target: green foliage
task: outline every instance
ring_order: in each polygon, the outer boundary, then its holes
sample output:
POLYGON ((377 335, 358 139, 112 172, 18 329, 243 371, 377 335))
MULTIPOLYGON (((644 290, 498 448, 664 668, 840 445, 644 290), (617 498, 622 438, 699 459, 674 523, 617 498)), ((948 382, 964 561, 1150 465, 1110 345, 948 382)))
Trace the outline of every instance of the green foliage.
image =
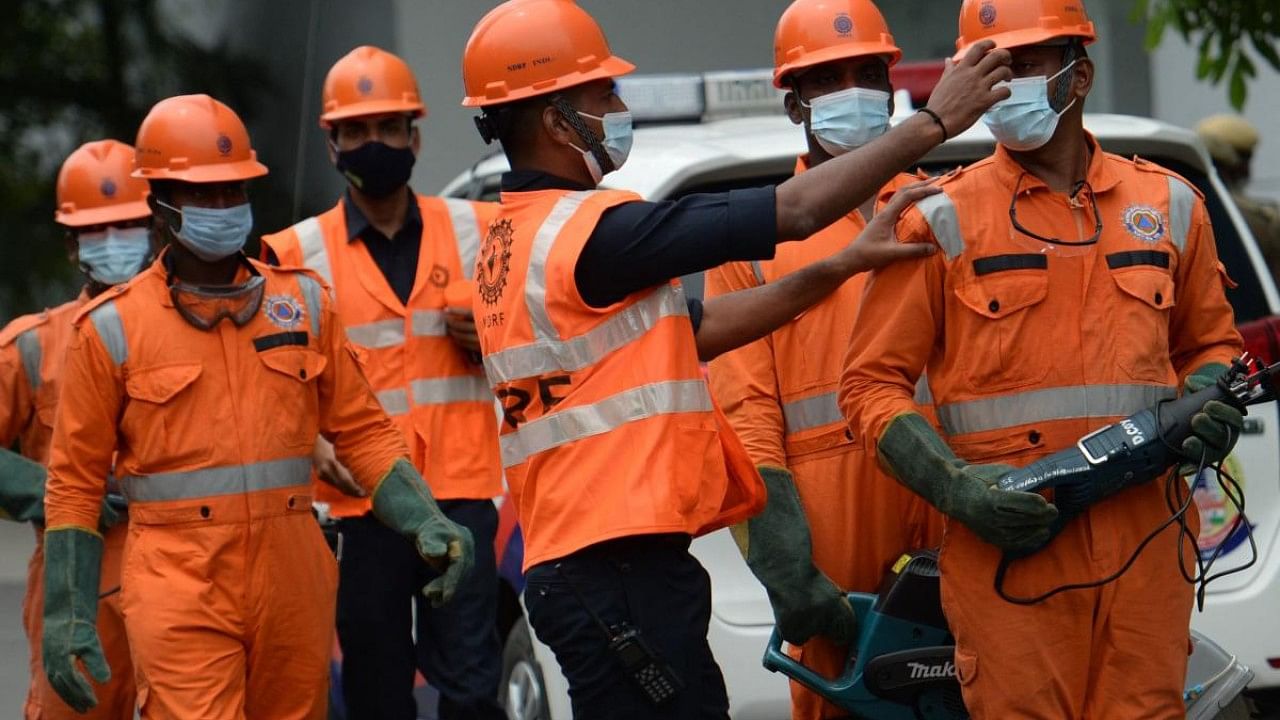
POLYGON ((1275 44, 1280 37, 1280 3, 1275 0, 1136 0, 1134 19, 1148 21, 1146 45, 1149 50, 1158 46, 1166 30, 1173 28, 1185 41, 1197 43, 1199 55, 1197 78, 1209 80, 1217 86, 1226 78, 1230 103, 1240 111, 1246 102, 1248 81, 1256 77, 1257 67, 1245 48, 1249 47, 1273 68, 1280 72, 1280 55, 1275 44))
MULTIPOLYGON (((5 21, 0 26, 0 96, 5 100, 0 122, 0 213, 6 233, 0 244, 0 321, 65 299, 75 292, 81 277, 67 261, 63 230, 53 222, 56 175, 63 159, 78 145, 95 139, 114 138, 133 144, 139 122, 156 101, 175 94, 205 92, 224 100, 246 117, 253 97, 262 97, 264 74, 256 64, 231 52, 225 41, 202 45, 186 35, 158 8, 176 4, 155 0, 16 0, 6 3, 5 21)), ((205 0, 212 14, 221 3, 205 0)))

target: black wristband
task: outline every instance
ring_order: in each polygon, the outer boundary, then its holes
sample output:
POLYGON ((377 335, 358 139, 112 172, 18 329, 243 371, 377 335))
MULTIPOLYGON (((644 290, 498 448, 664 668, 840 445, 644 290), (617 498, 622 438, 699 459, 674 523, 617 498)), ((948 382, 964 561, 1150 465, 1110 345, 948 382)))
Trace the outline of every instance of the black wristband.
POLYGON ((939 115, 927 107, 922 107, 917 112, 926 114, 931 117, 941 130, 943 134, 943 142, 946 142, 950 137, 948 130, 939 115))

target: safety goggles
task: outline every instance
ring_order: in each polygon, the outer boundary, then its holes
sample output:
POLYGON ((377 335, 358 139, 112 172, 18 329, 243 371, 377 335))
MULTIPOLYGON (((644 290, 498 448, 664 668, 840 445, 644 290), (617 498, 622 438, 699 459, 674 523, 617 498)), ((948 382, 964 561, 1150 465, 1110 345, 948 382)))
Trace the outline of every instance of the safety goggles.
POLYGON ((1072 208, 1077 208, 1086 206, 1077 200, 1082 192, 1087 190, 1088 203, 1095 220, 1095 226, 1093 234, 1088 240, 1080 241, 1069 241, 1058 238, 1040 235, 1024 227, 1017 218, 1017 200, 1020 194, 1021 184, 1027 173, 1022 173, 1016 182, 1009 208, 1009 215, 1014 229, 1023 235, 1048 244, 1069 247, 1082 247, 1095 244, 1100 238, 1103 228, 1103 224, 1092 188, 1087 181, 1081 181, 1075 188, 1069 199, 1072 208))
POLYGON ((227 286, 192 286, 170 278, 169 291, 175 307, 188 323, 201 330, 207 331, 212 329, 225 319, 229 319, 239 328, 252 320, 260 307, 264 296, 265 280, 261 275, 255 274, 244 283, 227 286))

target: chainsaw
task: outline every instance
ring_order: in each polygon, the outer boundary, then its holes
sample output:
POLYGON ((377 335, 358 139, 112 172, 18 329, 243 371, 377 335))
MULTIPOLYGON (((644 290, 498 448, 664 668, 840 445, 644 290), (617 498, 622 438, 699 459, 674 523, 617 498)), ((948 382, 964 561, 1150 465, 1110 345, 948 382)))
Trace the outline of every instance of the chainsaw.
MULTIPOLYGON (((969 717, 962 700, 954 659, 954 643, 941 608, 939 573, 936 550, 922 550, 905 555, 886 575, 877 594, 852 593, 847 596, 860 622, 842 676, 825 678, 784 653, 780 634, 775 627, 763 659, 764 668, 793 678, 859 720, 963 720, 969 717)), ((1192 631, 1193 650, 1189 663, 1184 700, 1189 720, 1210 720, 1233 703, 1253 677, 1252 672, 1206 637, 1192 631)))

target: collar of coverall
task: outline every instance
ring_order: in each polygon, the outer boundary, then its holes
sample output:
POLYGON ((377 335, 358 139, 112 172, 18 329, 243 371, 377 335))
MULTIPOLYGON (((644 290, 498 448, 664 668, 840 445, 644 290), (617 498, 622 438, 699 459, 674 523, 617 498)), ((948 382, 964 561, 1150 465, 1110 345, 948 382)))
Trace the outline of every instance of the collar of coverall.
MULTIPOLYGON (((1012 156, 1004 146, 997 144, 995 152, 992 157, 997 176, 1011 192, 1021 178, 1020 192, 1025 193, 1037 189, 1048 188, 1044 182, 1024 169, 1012 156)), ((1094 136, 1086 131, 1085 135, 1091 151, 1091 157, 1085 180, 1095 196, 1108 191, 1116 186, 1120 180, 1109 163, 1105 160, 1103 152, 1094 136)))
MULTIPOLYGON (((160 296, 162 305, 169 308, 174 308, 173 300, 168 290, 168 262, 166 258, 169 248, 165 246, 150 267, 138 274, 153 273, 159 277, 161 288, 160 296)), ((247 258, 242 254, 242 262, 238 265, 235 276, 231 284, 237 284, 247 281, 251 274, 256 274, 251 271, 247 258)), ((117 287, 123 287, 123 283, 117 287)))

